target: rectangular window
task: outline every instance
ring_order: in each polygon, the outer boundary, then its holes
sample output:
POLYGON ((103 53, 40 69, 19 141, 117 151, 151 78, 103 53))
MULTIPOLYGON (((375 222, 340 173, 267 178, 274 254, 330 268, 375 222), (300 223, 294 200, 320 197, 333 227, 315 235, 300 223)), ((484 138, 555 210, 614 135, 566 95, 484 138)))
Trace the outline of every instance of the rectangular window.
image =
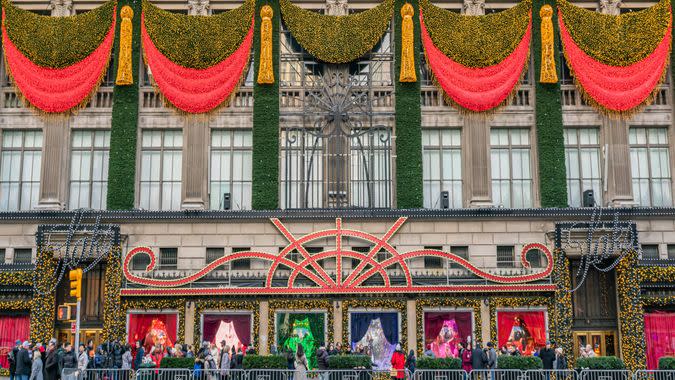
MULTIPOLYGON (((251 259, 238 259, 240 260, 235 260, 230 262, 231 264, 231 270, 250 270, 251 268, 251 259)), ((240 252, 250 251, 250 247, 233 247, 232 250, 233 253, 240 252)))
POLYGON ((635 127, 629 129, 629 139, 631 162, 631 169, 634 199, 642 206, 661 206, 668 207, 672 206, 671 181, 668 134, 667 128, 653 128, 635 127))
POLYGON ((0 248, 0 265, 5 263, 6 259, 6 251, 3 247, 1 250, 0 248))
POLYGON ((142 132, 141 172, 140 181, 140 196, 139 207, 151 210, 180 210, 181 200, 182 156, 183 137, 181 131, 173 130, 147 130, 142 132))
MULTIPOLYGON (((224 248, 206 248, 206 264, 209 264, 220 258, 224 256, 224 248)), ((225 265, 220 265, 214 270, 226 270, 225 265)))
POLYGON ((177 270, 177 255, 178 251, 177 248, 160 248, 159 263, 159 269, 164 270, 177 270))
POLYGON ((530 153, 530 138, 528 129, 500 128, 492 128, 491 133, 491 169, 493 202, 497 205, 515 208, 528 208, 533 206, 532 193, 532 179, 530 153))
POLYGON ((240 130, 213 130, 211 136, 210 179, 209 178, 210 209, 225 209, 226 203, 229 202, 229 209, 238 210, 251 209, 252 163, 252 132, 240 130), (225 199, 225 194, 229 194, 229 201, 225 199))
MULTIPOLYGON (((469 260, 468 247, 469 246, 451 246, 450 249, 450 253, 452 253, 466 260, 469 260)), ((451 268, 460 269, 458 268, 463 268, 465 267, 455 263, 451 263, 451 268)))
POLYGON ((497 246, 497 268, 510 268, 514 267, 514 246, 497 246))
POLYGON ((667 247, 668 260, 675 260, 675 246, 674 244, 670 244, 667 247))
POLYGON ((448 192, 448 208, 462 208, 461 133, 459 129, 424 129, 422 133, 424 200, 424 207, 438 209, 443 207, 442 192, 448 192))
POLYGON ((641 259, 652 260, 658 260, 659 258, 659 249, 658 245, 651 245, 644 244, 641 246, 642 254, 641 259))
POLYGON ((106 209, 109 152, 110 144, 110 131, 73 131, 70 170, 70 180, 69 209, 75 209, 81 208, 106 209))
POLYGON ((14 131, 4 130, 2 138, 2 152, 0 156, 0 211, 31 210, 37 205, 39 198, 41 166, 43 136, 42 131, 29 130, 23 131, 14 131))
MULTIPOLYGON (((430 256, 424 256, 424 269, 440 269, 445 267, 444 263, 442 258, 438 257, 430 256)), ((424 249, 443 251, 443 246, 425 246, 424 249)))
POLYGON ((600 145, 599 130, 596 128, 566 128, 564 135, 565 152, 568 192, 568 205, 574 207, 581 207, 583 204, 583 192, 587 190, 593 190, 596 204, 602 205, 602 186, 600 145))
POLYGON ((16 264, 30 264, 32 261, 32 249, 28 248, 16 248, 18 249, 14 249, 14 254, 13 263, 16 264))

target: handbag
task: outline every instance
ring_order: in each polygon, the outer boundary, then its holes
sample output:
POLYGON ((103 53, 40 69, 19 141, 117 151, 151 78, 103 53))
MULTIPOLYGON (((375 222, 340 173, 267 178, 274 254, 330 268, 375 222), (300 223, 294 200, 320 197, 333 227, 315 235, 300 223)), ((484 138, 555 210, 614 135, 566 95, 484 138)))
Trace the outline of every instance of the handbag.
POLYGON ((398 375, 398 370, 394 368, 390 369, 390 376, 393 377, 397 377, 398 375))

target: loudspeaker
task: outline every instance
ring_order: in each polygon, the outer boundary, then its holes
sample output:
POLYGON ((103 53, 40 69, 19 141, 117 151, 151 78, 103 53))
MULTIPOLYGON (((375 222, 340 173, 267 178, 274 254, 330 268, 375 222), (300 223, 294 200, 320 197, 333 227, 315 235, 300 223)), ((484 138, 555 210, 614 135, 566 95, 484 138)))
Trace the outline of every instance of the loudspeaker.
POLYGON ((224 193, 223 196, 223 210, 230 210, 231 208, 231 194, 229 193, 224 193))
POLYGON ((593 190, 585 190, 583 193, 583 198, 582 203, 583 207, 594 207, 595 205, 594 192, 593 190))
POLYGON ((441 194, 441 208, 444 209, 449 209, 449 192, 447 191, 442 191, 441 194))

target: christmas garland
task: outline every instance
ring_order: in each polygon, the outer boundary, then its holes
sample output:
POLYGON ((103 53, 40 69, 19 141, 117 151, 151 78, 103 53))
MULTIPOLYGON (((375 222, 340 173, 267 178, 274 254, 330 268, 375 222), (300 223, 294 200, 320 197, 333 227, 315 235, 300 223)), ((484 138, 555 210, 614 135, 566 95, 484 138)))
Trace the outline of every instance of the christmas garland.
POLYGON ((662 41, 670 25, 671 0, 662 0, 653 6, 641 11, 625 13, 618 16, 603 14, 576 6, 565 0, 557 0, 557 2, 562 20, 569 34, 577 46, 593 59, 607 65, 624 67, 641 61, 648 57, 658 46, 662 41))
POLYGON ((33 286, 33 271, 2 271, 0 274, 0 286, 33 286))
POLYGON ((112 0, 99 7, 76 16, 64 17, 57 17, 43 16, 19 8, 13 5, 10 0, 3 0, 4 20, 8 38, 27 59, 39 66, 51 68, 65 68, 81 61, 89 56, 101 45, 108 35, 113 23, 116 1, 112 0))
POLYGON ((554 296, 554 302, 549 314, 549 331, 551 331, 557 346, 562 348, 566 356, 568 364, 572 368, 575 360, 573 347, 573 308, 571 288, 571 282, 570 263, 565 252, 557 248, 554 252, 554 269, 552 273, 552 280, 557 286, 554 296))
POLYGON ((43 247, 38 247, 35 268, 33 275, 34 288, 33 297, 31 302, 30 329, 30 335, 32 340, 39 342, 48 342, 54 335, 54 329, 56 312, 55 307, 55 292, 53 288, 55 277, 56 261, 51 250, 43 247))
POLYGON ((624 362, 629 370, 634 371, 640 369, 644 369, 646 364, 646 347, 644 329, 644 316, 641 295, 640 282, 641 282, 637 251, 631 249, 621 260, 617 266, 616 273, 619 313, 618 317, 619 323, 622 354, 624 362))
POLYGON ((259 336, 260 322, 259 304, 255 301, 221 300, 198 300, 195 302, 194 321, 194 341, 203 341, 201 327, 201 319, 206 310, 233 311, 242 311, 251 312, 253 316, 252 329, 252 342, 257 348, 257 342, 254 340, 259 336))
POLYGON ((393 12, 394 0, 385 0, 374 8, 354 15, 338 16, 324 15, 304 9, 292 4, 289 0, 279 0, 283 21, 293 36, 306 51, 319 60, 331 63, 345 63, 353 61, 370 51, 385 33, 392 17, 393 12))
POLYGON ((163 11, 145 1, 142 28, 142 38, 145 60, 152 73, 154 82, 168 104, 183 112, 190 114, 207 113, 227 104, 244 78, 244 74, 249 61, 254 29, 252 16, 254 8, 254 0, 248 0, 245 4, 235 10, 212 17, 178 15, 163 11))
POLYGON ((463 16, 432 6, 428 0, 424 0, 420 11, 422 40, 428 64, 433 74, 435 82, 443 91, 447 102, 462 111, 473 112, 492 112, 507 104, 518 88, 522 76, 526 71, 529 60, 531 29, 531 2, 527 0, 508 10, 500 13, 486 16, 463 16))
POLYGON ((221 62, 238 50, 249 33, 251 26, 251 21, 255 7, 255 0, 246 0, 243 5, 230 11, 211 16, 192 16, 174 13, 161 9, 144 0, 143 3, 144 27, 157 50, 172 62, 185 68, 202 69, 209 68, 221 62))
POLYGON ((178 317, 176 342, 185 342, 185 306, 186 300, 183 298, 132 298, 134 299, 123 299, 120 314, 121 318, 126 325, 126 314, 131 310, 163 310, 176 310, 178 317))
POLYGON ((40 16, 15 7, 7 0, 3 0, 3 15, 2 38, 8 75, 10 76, 20 98, 30 107, 47 114, 68 114, 86 105, 91 95, 100 84, 107 69, 114 40, 116 2, 109 2, 94 10, 78 16, 64 17, 52 17, 40 16))
POLYGON ((616 16, 599 14, 581 9, 570 4, 564 0, 558 0, 559 14, 560 34, 567 63, 575 79, 575 83, 587 102, 603 114, 620 117, 629 117, 651 103, 667 71, 670 55, 672 32, 671 24, 672 18, 670 0, 662 0, 654 6, 643 11, 616 16))
POLYGON ((394 310, 400 314, 400 329, 399 342, 404 352, 408 352, 407 347, 407 339, 408 335, 407 322, 407 304, 405 299, 351 299, 343 301, 342 307, 343 311, 342 315, 343 337, 343 345, 350 345, 350 333, 348 326, 349 326, 350 308, 384 309, 389 309, 394 310))
POLYGON ((122 283, 121 247, 116 245, 109 253, 106 261, 104 285, 103 312, 103 320, 102 341, 125 341, 126 321, 125 315, 121 311, 121 300, 120 291, 122 283))
POLYGON ((437 298, 423 298, 416 301, 416 323, 418 327, 416 328, 417 352, 417 356, 422 356, 424 350, 425 338, 423 329, 425 308, 468 308, 472 309, 473 315, 473 341, 477 343, 482 342, 482 337, 481 298, 437 298))
POLYGON ((466 16, 435 6, 428 0, 421 0, 420 3, 424 24, 433 44, 445 55, 463 66, 474 68, 482 68, 498 64, 511 55, 521 42, 528 29, 530 21, 531 1, 527 0, 522 1, 517 5, 502 12, 481 16, 466 16))

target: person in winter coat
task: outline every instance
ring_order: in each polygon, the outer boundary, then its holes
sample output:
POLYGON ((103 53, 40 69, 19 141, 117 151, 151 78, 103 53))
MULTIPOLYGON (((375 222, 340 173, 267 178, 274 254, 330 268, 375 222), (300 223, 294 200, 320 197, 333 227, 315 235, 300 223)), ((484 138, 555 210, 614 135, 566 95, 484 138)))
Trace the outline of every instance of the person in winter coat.
POLYGON ((496 369, 497 367, 497 355, 492 342, 488 342, 487 346, 488 346, 486 354, 487 358, 486 363, 486 369, 496 369))
POLYGON ((10 380, 14 380, 16 373, 16 361, 21 345, 21 341, 16 339, 15 346, 8 355, 9 367, 10 380))
POLYGON ((543 370, 549 370, 553 369, 553 363, 556 358, 555 352, 550 341, 547 341, 545 348, 541 349, 539 353, 539 358, 543 361, 543 370))
POLYGON ((56 342, 57 341, 53 340, 48 343, 47 353, 45 357, 44 368, 44 374, 45 380, 56 380, 58 372, 58 362, 56 352, 56 342))
POLYGON ((321 380, 327 380, 329 374, 326 372, 329 368, 328 359, 329 355, 327 351, 324 346, 320 346, 316 353, 317 362, 318 370, 321 371, 319 375, 321 380))
POLYGON ((16 357, 16 370, 15 377, 19 380, 28 380, 31 374, 32 363, 30 357, 29 350, 29 341, 24 341, 16 357))
POLYGON ((44 380, 43 373, 43 364, 40 351, 36 349, 33 353, 33 361, 31 369, 30 380, 44 380))
POLYGON ((391 359, 391 364, 392 368, 390 374, 392 379, 405 379, 405 355, 401 348, 400 344, 397 344, 394 352, 391 359))
POLYGON ((115 342, 112 347, 112 349, 110 353, 110 355, 112 359, 112 368, 118 369, 122 368, 122 364, 123 360, 122 358, 123 354, 123 350, 119 342, 115 342))
POLYGON ((206 376, 206 379, 211 380, 217 380, 218 378, 218 369, 215 361, 212 355, 207 350, 207 354, 205 358, 204 364, 204 368, 206 376))
POLYGON ((241 348, 240 347, 234 359, 234 369, 241 370, 243 369, 243 361, 244 355, 241 348))
POLYGON ((78 371, 80 371, 80 373, 86 369, 88 365, 89 359, 89 353, 83 343, 79 347, 79 351, 78 355, 77 364, 78 371))
POLYGON ((555 366, 557 370, 568 370, 566 358, 563 353, 563 348, 559 347, 555 349, 556 355, 556 366, 555 366))
POLYGON ((297 350, 295 356, 295 369, 293 379, 296 380, 307 380, 308 362, 304 352, 304 349, 301 344, 297 344, 297 350))
POLYGON ((134 359, 131 352, 131 347, 127 343, 124 348, 124 352, 122 355, 122 364, 121 368, 127 370, 131 369, 133 364, 134 359))
POLYGON ((133 369, 138 370, 140 367, 143 361, 143 357, 145 356, 145 352, 141 342, 137 340, 136 345, 136 354, 133 365, 133 369))
POLYGON ((230 359, 230 347, 224 344, 226 343, 222 341, 221 346, 223 348, 221 352, 220 363, 221 375, 221 379, 225 379, 228 378, 231 366, 230 359))
POLYGON ((74 373, 77 368, 78 363, 77 358, 70 343, 66 343, 64 352, 60 362, 60 366, 65 372, 66 376, 61 377, 64 379, 71 379, 75 378, 74 373))
POLYGON ((472 370, 481 370, 486 368, 485 365, 487 361, 487 357, 486 353, 482 350, 481 344, 478 343, 472 351, 472 370))
POLYGON ((410 351, 407 358, 406 359, 406 363, 405 365, 411 375, 415 373, 416 367, 416 359, 415 355, 414 350, 410 350, 410 351))
POLYGON ((467 373, 471 372, 472 368, 472 352, 471 347, 468 343, 466 348, 464 348, 460 343, 460 348, 459 352, 462 368, 467 373))
POLYGON ((291 370, 295 370, 295 364, 294 353, 289 349, 291 348, 286 348, 286 350, 284 353, 285 356, 287 361, 287 369, 291 370))

